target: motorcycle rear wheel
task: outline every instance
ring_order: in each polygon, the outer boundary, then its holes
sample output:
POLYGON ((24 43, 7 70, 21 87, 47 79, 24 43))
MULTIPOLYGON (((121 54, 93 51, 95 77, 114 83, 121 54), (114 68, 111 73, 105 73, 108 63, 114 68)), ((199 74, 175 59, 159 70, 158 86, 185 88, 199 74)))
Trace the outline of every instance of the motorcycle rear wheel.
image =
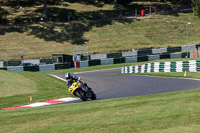
POLYGON ((93 100, 97 99, 96 98, 96 94, 92 91, 90 91, 91 95, 90 93, 91 96, 90 99, 93 100))

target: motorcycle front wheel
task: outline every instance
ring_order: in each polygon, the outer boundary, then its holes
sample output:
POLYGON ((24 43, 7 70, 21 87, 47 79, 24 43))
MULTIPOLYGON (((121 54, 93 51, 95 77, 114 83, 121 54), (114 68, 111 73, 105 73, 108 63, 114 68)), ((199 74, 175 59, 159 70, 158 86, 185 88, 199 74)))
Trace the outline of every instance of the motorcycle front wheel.
POLYGON ((80 89, 81 90, 77 90, 75 93, 77 97, 78 97, 83 101, 87 101, 87 97, 86 97, 84 92, 80 89))

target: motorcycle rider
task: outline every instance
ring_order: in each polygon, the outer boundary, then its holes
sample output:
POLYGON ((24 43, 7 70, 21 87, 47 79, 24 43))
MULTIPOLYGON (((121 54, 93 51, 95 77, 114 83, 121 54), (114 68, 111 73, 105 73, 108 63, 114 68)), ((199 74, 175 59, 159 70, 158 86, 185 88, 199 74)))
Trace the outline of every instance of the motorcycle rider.
POLYGON ((70 73, 66 73, 65 76, 65 77, 67 80, 67 84, 68 88, 75 82, 77 82, 82 83, 81 78, 76 76, 71 76, 71 74, 70 73))
POLYGON ((68 89, 74 82, 78 82, 84 85, 85 86, 87 87, 85 88, 86 87, 82 87, 82 91, 83 90, 86 92, 88 92, 88 88, 87 83, 83 83, 81 80, 81 77, 73 76, 72 77, 70 73, 66 73, 65 76, 66 80, 67 78, 67 83, 68 89))
POLYGON ((92 89, 88 87, 87 83, 81 81, 81 77, 73 76, 69 73, 67 73, 66 72, 65 77, 67 81, 67 84, 68 88, 75 82, 80 83, 81 84, 80 88, 85 92, 86 96, 87 97, 88 97, 93 100, 97 99, 96 98, 96 94, 92 91, 92 89))
POLYGON ((67 84, 68 88, 74 83, 73 79, 73 75, 72 77, 70 73, 66 73, 65 75, 66 81, 67 79, 67 84))

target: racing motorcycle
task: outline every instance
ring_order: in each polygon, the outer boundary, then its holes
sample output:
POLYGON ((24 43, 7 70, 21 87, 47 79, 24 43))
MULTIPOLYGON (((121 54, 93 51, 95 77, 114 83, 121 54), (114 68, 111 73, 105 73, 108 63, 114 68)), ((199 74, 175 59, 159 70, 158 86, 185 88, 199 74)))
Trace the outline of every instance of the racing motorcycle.
POLYGON ((96 95, 92 89, 88 87, 86 83, 78 82, 74 82, 68 89, 68 91, 74 95, 75 96, 79 97, 81 100, 86 101, 89 99, 94 100, 96 99, 96 95))

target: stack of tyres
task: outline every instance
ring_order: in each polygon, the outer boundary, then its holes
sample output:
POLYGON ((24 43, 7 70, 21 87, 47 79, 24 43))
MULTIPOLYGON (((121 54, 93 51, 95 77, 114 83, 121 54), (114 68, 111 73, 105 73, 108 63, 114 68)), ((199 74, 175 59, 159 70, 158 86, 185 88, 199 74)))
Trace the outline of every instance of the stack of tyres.
POLYGON ((67 62, 69 63, 61 64, 55 64, 55 68, 56 70, 59 69, 64 69, 71 68, 71 64, 72 66, 71 62, 67 62))
POLYGON ((169 59, 170 58, 170 54, 161 54, 160 57, 160 59, 169 59))
POLYGON ((89 62, 89 66, 92 66, 101 65, 101 60, 99 59, 95 59, 97 60, 90 60, 89 62))
POLYGON ((114 60, 114 64, 125 63, 125 57, 121 57, 123 58, 115 58, 114 60))
POLYGON ((167 53, 170 53, 181 52, 181 47, 168 47, 167 49, 167 53))
POLYGON ((196 66, 197 72, 200 72, 200 60, 196 60, 196 66))
POLYGON ((3 63, 4 66, 18 66, 23 62, 19 61, 7 61, 9 62, 5 61, 3 63))
POLYGON ((142 50, 138 50, 137 53, 138 56, 143 56, 152 55, 152 49, 144 49, 142 50))
POLYGON ((148 61, 148 56, 138 56, 138 57, 137 61, 140 62, 148 61))
POLYGON ((117 58, 121 58, 122 57, 122 53, 109 53, 111 54, 107 54, 107 58, 115 58, 113 59, 117 58))
POLYGON ((34 72, 39 71, 39 66, 24 66, 24 71, 30 71, 34 72))
POLYGON ((53 60, 51 59, 42 59, 41 58, 40 63, 49 64, 53 64, 53 60))

